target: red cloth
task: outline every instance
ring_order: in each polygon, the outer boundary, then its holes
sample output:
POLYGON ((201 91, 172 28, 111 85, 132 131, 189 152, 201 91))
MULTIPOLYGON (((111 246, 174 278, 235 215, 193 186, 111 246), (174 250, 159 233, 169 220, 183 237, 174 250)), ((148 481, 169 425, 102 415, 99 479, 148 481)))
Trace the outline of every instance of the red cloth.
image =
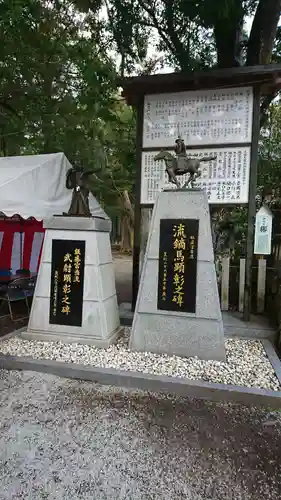
MULTIPOLYGON (((31 259, 34 261, 34 257, 37 261, 35 267, 35 271, 38 269, 40 261, 43 241, 43 237, 38 237, 37 233, 44 234, 43 223, 34 219, 23 220, 18 217, 14 217, 10 218, 0 219, 0 233, 2 242, 0 250, 0 268, 5 269, 11 268, 12 266, 19 268, 30 269, 31 259), (22 241, 22 252, 20 249, 20 241, 22 241), (20 256, 22 253, 22 264, 20 261, 20 256), (38 249, 38 245, 40 245, 41 249, 38 249), (16 237, 14 235, 18 233, 16 237)), ((34 262, 32 262, 33 268, 34 266, 34 262)), ((17 269, 13 269, 14 272, 17 269)))

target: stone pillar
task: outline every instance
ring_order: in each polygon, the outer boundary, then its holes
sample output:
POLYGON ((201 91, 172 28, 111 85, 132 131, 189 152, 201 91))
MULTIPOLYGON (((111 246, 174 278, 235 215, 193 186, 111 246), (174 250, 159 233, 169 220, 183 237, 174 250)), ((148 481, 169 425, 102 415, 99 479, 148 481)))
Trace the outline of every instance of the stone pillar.
POLYGON ((215 268, 208 200, 205 191, 198 189, 172 190, 163 191, 159 194, 154 207, 136 306, 130 341, 130 349, 138 351, 147 351, 188 357, 193 355, 204 359, 225 360, 225 352, 223 328, 215 268), (160 221, 167 220, 169 225, 176 228, 176 222, 169 223, 169 219, 183 221, 186 234, 186 254, 184 251, 185 279, 185 299, 190 305, 186 309, 190 308, 194 312, 185 312, 175 305, 173 294, 175 278, 174 265, 169 252, 177 255, 170 235, 162 234, 164 242, 162 250, 159 254, 160 226, 160 221), (195 243, 196 251, 189 249, 191 227, 198 227, 198 239, 195 243), (163 278, 163 251, 170 246, 171 250, 167 250, 165 259, 167 259, 165 285, 161 288, 159 284, 163 278), (159 309, 159 288, 170 290, 162 293, 161 309, 159 309), (193 254, 198 256, 192 262, 193 254), (189 272, 192 266, 193 271, 189 272))
POLYGON ((73 217, 55 216, 48 220, 44 221, 45 235, 40 266, 27 331, 21 335, 24 338, 43 341, 61 341, 67 343, 74 342, 106 347, 113 343, 121 331, 115 285, 115 280, 110 241, 110 221, 99 218, 73 217), (67 248, 73 247, 73 254, 70 258, 75 266, 75 253, 81 253, 75 247, 75 241, 80 242, 80 246, 85 247, 85 255, 82 256, 84 261, 80 285, 82 289, 78 290, 79 283, 75 283, 75 268, 72 267, 72 277, 69 281, 69 298, 66 300, 62 290, 65 284, 64 261, 68 252, 67 248), (81 296, 80 308, 80 327, 79 320, 71 318, 72 308, 79 311, 79 306, 77 296, 81 296), (59 257, 51 250, 59 245, 61 249, 59 257), (70 304, 67 311, 63 302, 69 300, 70 304), (76 292, 71 295, 71 285, 76 292), (54 272, 56 276, 56 281, 54 286, 54 272), (55 264, 57 270, 54 270, 54 260, 55 264), (66 311, 66 315, 61 314, 66 311))
POLYGON ((141 211, 141 234, 140 255, 140 267, 139 271, 141 275, 141 273, 142 267, 144 262, 144 258, 148 239, 150 224, 152 212, 152 208, 142 208, 141 211))

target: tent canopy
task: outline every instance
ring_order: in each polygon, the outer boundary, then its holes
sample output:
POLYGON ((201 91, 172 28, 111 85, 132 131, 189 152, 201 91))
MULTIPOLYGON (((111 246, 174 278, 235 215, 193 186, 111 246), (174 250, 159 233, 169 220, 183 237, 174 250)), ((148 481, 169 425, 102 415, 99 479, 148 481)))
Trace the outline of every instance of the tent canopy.
MULTIPOLYGON (((26 219, 30 217, 40 220, 67 212, 69 208, 73 192, 65 187, 67 169, 71 168, 71 164, 63 153, 50 154, 6 157, 0 158, 0 209, 6 216, 10 217, 17 214, 26 219)), ((89 199, 90 210, 93 216, 109 218, 91 193, 89 199)))

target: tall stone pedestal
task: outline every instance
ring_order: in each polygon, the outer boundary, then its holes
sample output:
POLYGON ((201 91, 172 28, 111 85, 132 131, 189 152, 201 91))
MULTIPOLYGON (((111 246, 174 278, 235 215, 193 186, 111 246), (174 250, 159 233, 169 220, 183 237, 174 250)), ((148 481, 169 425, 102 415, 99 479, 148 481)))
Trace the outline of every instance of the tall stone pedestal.
POLYGON ((160 193, 154 207, 147 246, 131 333, 130 348, 137 351, 146 351, 186 357, 195 356, 205 359, 225 360, 225 351, 223 329, 215 268, 208 201, 205 191, 195 190, 168 190, 160 193), (184 308, 193 312, 184 312, 184 308), (185 239, 183 244, 182 235, 185 239))
POLYGON ((24 338, 43 341, 61 341, 66 343, 75 342, 105 347, 116 340, 121 331, 115 285, 115 279, 110 242, 110 221, 97 218, 67 217, 55 216, 43 223, 46 229, 39 272, 27 332, 21 334, 24 338), (73 248, 72 254, 68 248, 73 248))

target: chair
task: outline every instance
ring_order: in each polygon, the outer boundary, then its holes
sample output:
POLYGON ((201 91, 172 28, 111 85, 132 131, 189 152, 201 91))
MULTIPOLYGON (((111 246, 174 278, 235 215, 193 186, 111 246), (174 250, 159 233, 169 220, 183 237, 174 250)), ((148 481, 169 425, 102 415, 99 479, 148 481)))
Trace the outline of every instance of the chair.
POLYGON ((35 276, 29 277, 28 282, 28 297, 32 297, 34 293, 36 283, 37 279, 37 275, 35 276))
POLYGON ((8 284, 7 277, 8 279, 11 275, 12 274, 11 269, 8 269, 0 268, 0 299, 2 296, 4 292, 5 294, 7 287, 7 282, 8 284))
POLYGON ((29 317, 30 309, 28 301, 28 298, 33 296, 35 283, 34 278, 17 278, 6 286, 6 290, 1 298, 2 302, 0 306, 0 310, 2 308, 3 304, 7 303, 8 305, 10 316, 13 322, 20 320, 25 319, 29 317), (28 315, 17 319, 14 319, 12 308, 12 304, 20 301, 24 301, 27 307, 28 315))
POLYGON ((16 275, 24 277, 29 277, 30 275, 30 270, 22 268, 23 269, 17 269, 16 271, 16 275))
POLYGON ((6 269, 0 268, 0 278, 2 277, 6 277, 11 275, 12 273, 11 274, 11 269, 6 269))

